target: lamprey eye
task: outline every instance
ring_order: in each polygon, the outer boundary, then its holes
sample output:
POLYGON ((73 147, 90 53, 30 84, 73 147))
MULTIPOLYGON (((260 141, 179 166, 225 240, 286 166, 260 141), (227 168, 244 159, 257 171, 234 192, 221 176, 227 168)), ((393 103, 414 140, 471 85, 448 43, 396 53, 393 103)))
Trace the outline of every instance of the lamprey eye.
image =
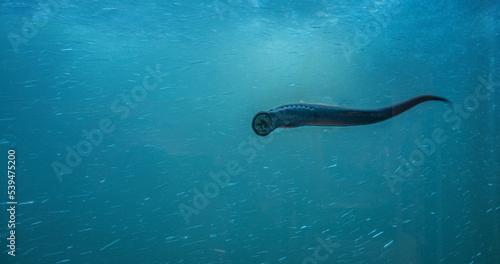
POLYGON ((260 136, 265 136, 272 132, 273 130, 272 121, 268 113, 266 112, 258 112, 253 119, 252 123, 252 127, 256 134, 260 136))

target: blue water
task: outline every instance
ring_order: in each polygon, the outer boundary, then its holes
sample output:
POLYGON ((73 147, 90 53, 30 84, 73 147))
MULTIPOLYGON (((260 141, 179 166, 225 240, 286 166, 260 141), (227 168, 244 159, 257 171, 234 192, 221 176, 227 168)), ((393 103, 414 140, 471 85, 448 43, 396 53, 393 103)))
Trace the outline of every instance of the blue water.
POLYGON ((188 1, 97 1, 43 0, 39 2, 6 0, 0 2, 1 35, 0 152, 4 160, 0 185, 0 263, 420 263, 500 263, 500 109, 500 4, 496 1, 313 1, 228 0, 188 1), (300 102, 329 104, 355 108, 379 108, 423 94, 431 94, 448 98, 454 105, 434 101, 423 103, 396 117, 373 125, 350 127, 309 127, 278 129, 266 137, 256 136, 250 125, 253 115, 281 105, 300 102), (7 151, 15 150, 15 199, 8 198, 7 151), (9 228, 10 205, 15 200, 15 228, 9 228), (15 251, 8 247, 10 232, 15 230, 15 251))

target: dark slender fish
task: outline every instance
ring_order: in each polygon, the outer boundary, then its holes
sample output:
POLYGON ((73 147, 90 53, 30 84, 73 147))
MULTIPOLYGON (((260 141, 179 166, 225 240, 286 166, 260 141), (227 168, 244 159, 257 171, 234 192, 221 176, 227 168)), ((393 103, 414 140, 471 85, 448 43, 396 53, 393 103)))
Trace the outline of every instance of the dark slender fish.
POLYGON ((269 134, 276 128, 290 128, 304 126, 348 126, 365 125, 380 122, 395 116, 405 111, 422 102, 434 100, 450 103, 447 99, 441 97, 430 95, 422 95, 391 106, 375 109, 351 109, 328 105, 320 104, 293 104, 281 106, 266 112, 262 111, 257 113, 254 117, 252 123, 252 127, 256 134, 260 136, 265 136, 269 134))

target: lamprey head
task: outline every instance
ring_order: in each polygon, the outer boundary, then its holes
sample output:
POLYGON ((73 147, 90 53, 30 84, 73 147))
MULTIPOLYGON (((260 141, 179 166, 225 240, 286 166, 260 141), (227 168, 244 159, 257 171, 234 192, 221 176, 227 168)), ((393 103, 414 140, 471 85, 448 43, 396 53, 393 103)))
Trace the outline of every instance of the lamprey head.
POLYGON ((263 112, 258 112, 254 117, 252 123, 252 127, 256 134, 260 136, 265 136, 269 134, 274 130, 272 122, 270 115, 266 112, 261 111, 263 112))

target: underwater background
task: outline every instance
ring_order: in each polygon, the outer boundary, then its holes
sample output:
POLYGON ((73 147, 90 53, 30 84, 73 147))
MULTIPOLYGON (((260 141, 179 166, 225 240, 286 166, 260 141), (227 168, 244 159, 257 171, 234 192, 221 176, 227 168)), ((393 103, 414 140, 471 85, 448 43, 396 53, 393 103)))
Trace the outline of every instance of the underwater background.
POLYGON ((500 3, 496 1, 451 0, 447 1, 320 1, 223 0, 193 1, 80 1, 62 0, 18 1, 0 1, 1 40, 0 147, 3 163, 0 185, 0 263, 500 263, 500 108, 500 3), (431 94, 448 98, 454 105, 427 101, 398 116, 374 125, 351 127, 308 127, 277 130, 267 137, 259 137, 250 128, 253 115, 281 105, 300 102, 329 104, 361 109, 384 107, 423 94, 431 94), (8 151, 15 151, 15 183, 8 181, 8 151), (15 229, 8 225, 12 216, 11 203, 15 200, 15 229), (15 252, 9 247, 11 231, 15 230, 15 252), (8 198, 8 186, 15 186, 15 199, 8 198))

